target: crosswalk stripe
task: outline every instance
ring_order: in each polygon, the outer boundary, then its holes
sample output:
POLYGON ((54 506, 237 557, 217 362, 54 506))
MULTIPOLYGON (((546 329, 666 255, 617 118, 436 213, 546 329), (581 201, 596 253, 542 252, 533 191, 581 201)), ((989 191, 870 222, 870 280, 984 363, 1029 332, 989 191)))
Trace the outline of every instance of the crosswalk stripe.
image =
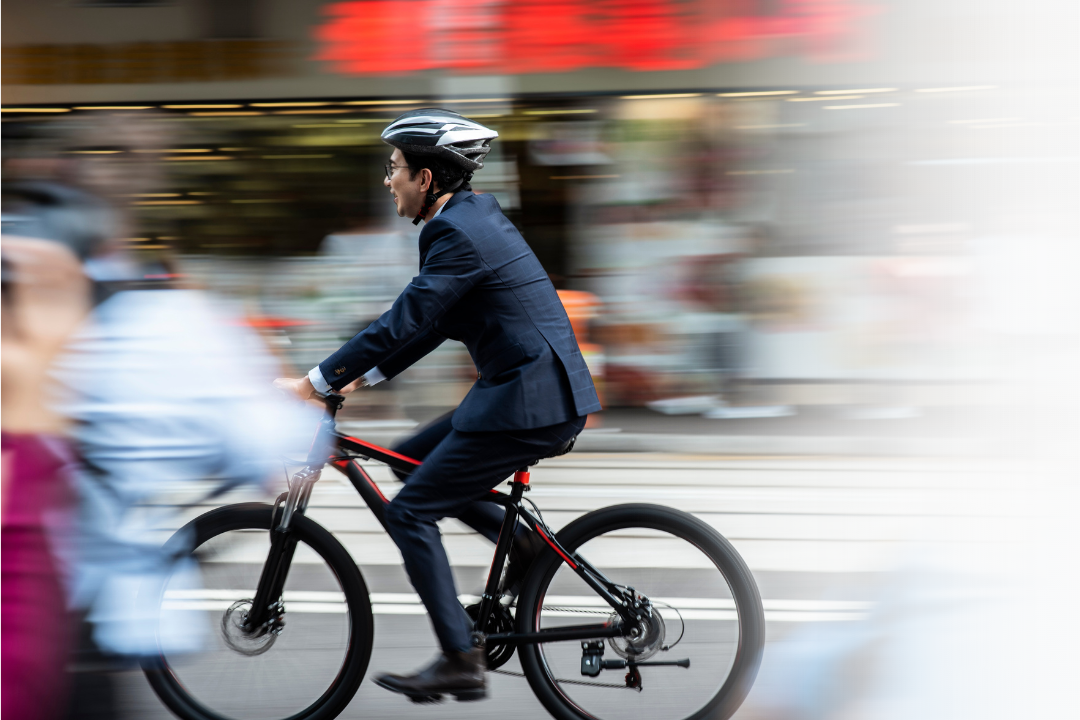
MULTIPOLYGON (((832 601, 789 599, 763 600, 767 622, 830 622, 862 620, 872 607, 871 603, 856 601, 832 601)), ((249 591, 229 589, 168 590, 162 607, 167 610, 223 611, 235 602, 251 595, 249 591)), ((657 602, 677 607, 685 620, 732 621, 737 618, 732 600, 711 598, 656 598, 657 602)), ((287 591, 284 595, 287 613, 342 614, 347 611, 343 593, 323 591, 287 591)), ((417 595, 412 593, 371 593, 372 610, 375 615, 424 615, 426 611, 417 595)), ((601 598, 588 596, 552 596, 546 599, 552 609, 544 612, 547 617, 579 617, 590 612, 604 614, 605 604, 601 598)), ((466 605, 478 602, 479 596, 461 594, 458 599, 466 605)), ((661 615, 674 619, 676 614, 661 606, 661 615)))

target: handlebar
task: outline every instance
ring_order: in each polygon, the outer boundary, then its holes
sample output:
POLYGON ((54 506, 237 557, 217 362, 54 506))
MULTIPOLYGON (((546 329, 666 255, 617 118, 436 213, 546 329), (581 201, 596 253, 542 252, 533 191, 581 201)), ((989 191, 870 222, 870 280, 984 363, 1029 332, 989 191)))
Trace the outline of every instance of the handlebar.
POLYGON ((312 395, 322 401, 331 420, 336 416, 336 412, 343 407, 345 396, 341 394, 333 392, 325 394, 316 392, 312 395))

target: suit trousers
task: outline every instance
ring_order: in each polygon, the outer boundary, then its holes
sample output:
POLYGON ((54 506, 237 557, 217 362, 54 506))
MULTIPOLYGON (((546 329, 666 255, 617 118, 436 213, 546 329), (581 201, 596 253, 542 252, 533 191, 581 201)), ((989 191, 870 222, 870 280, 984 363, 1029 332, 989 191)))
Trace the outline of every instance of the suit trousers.
POLYGON ((385 517, 389 533, 401 552, 409 578, 427 610, 437 637, 444 652, 467 652, 472 646, 472 624, 460 605, 449 561, 442 543, 437 521, 445 517, 458 518, 493 542, 497 539, 504 514, 502 507, 478 500, 518 470, 555 451, 579 433, 585 424, 585 416, 542 428, 496 432, 460 432, 451 427, 451 413, 433 422, 413 436, 394 447, 395 452, 424 461, 414 472, 402 477, 406 485, 387 506, 385 517))

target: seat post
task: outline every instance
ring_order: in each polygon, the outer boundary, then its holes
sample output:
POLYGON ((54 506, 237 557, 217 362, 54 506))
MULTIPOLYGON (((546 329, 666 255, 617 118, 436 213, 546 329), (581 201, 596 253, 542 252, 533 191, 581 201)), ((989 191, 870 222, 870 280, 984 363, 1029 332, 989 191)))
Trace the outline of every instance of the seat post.
POLYGON ((474 629, 482 636, 488 632, 488 624, 494 607, 500 596, 500 583, 507 557, 512 547, 518 522, 518 512, 523 493, 528 490, 529 474, 527 466, 515 472, 509 499, 497 541, 494 555, 480 605, 478 619, 474 629))
POLYGON ((513 482, 516 484, 521 484, 528 487, 530 482, 530 473, 528 467, 525 467, 515 472, 513 482))

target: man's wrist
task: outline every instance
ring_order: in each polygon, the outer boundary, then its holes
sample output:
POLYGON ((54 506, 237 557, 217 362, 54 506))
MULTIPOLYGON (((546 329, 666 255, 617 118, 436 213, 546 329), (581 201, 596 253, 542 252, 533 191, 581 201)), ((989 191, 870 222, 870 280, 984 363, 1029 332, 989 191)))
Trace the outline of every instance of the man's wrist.
POLYGON ((322 394, 326 394, 331 391, 331 388, 324 378, 319 366, 314 366, 309 372, 305 378, 314 391, 322 394))

